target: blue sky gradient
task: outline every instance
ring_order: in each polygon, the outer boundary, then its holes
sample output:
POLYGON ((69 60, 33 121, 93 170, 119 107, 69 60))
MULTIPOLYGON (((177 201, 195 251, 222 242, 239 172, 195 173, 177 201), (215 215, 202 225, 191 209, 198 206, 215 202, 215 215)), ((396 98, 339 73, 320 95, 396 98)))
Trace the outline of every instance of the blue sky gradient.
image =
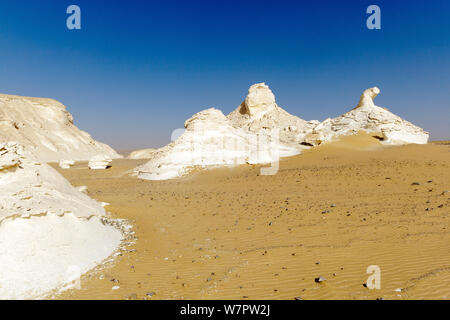
POLYGON ((161 146, 169 142, 172 130, 183 126, 184 121, 197 112, 210 107, 218 107, 226 114, 236 108, 245 97, 249 86, 258 82, 266 82, 275 94, 279 105, 289 112, 307 120, 339 116, 355 106, 363 90, 376 84, 382 91, 375 104, 384 107, 431 132, 432 139, 450 139, 450 19, 450 0, 413 0, 367 1, 363 0, 273 1, 163 1, 75 0, 7 1, 0 2, 0 92, 4 93, 55 98, 65 104, 74 116, 76 125, 92 134, 97 139, 119 149, 130 149, 161 146), (73 3, 80 6, 82 14, 82 30, 66 29, 66 8, 73 3), (381 9, 381 30, 367 30, 366 25, 366 7, 376 3, 381 9))

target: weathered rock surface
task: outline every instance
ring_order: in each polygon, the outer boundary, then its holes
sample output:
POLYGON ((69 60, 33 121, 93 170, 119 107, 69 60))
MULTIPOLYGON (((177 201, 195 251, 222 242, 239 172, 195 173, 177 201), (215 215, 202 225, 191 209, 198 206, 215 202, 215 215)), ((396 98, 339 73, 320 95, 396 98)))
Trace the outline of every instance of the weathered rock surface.
POLYGON ((342 136, 354 134, 360 131, 377 134, 381 134, 380 139, 384 144, 398 145, 411 143, 422 144, 426 144, 430 135, 422 129, 397 116, 386 109, 376 106, 372 100, 381 92, 377 87, 372 87, 364 91, 357 106, 352 110, 336 118, 326 120, 322 122, 313 129, 312 133, 306 136, 305 142, 313 145, 317 145, 323 142, 332 140, 342 136))
POLYGON ((111 147, 96 141, 87 133, 79 129, 74 125, 72 116, 66 109, 64 105, 52 99, 23 97, 10 95, 0 94, 0 141, 15 141, 23 145, 26 150, 32 152, 40 161, 49 162, 56 162, 66 159, 71 159, 76 161, 89 160, 92 156, 100 154, 108 156, 112 158, 121 158, 111 147))
POLYGON ((121 231, 104 223, 105 211, 101 205, 76 189, 50 166, 37 160, 21 146, 16 143, 0 143, 0 299, 29 299, 41 297, 52 290, 61 289, 73 280, 107 258, 120 244, 122 237, 121 231))

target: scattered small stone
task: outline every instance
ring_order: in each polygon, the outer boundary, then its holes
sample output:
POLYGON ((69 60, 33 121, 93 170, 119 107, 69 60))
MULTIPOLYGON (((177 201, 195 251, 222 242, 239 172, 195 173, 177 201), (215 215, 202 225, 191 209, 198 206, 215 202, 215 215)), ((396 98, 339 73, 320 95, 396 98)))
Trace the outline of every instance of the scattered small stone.
POLYGON ((430 208, 426 208, 425 211, 430 211, 430 208))
POLYGON ((298 296, 299 297, 294 297, 294 300, 303 300, 302 297, 298 296))
POLYGON ((428 180, 427 183, 432 183, 434 181, 432 180, 428 180))
POLYGON ((323 277, 321 276, 320 276, 316 278, 315 279, 316 284, 317 283, 321 283, 327 280, 323 277))
POLYGON ((414 182, 410 185, 420 185, 420 183, 418 182, 414 182))
POLYGON ((380 297, 380 298, 375 299, 377 300, 384 300, 384 298, 380 297))
POLYGON ((208 277, 206 281, 208 282, 213 280, 212 279, 211 277, 210 277, 208 277))
POLYGON ((326 214, 330 212, 329 210, 326 210, 322 211, 322 214, 326 214))
POLYGON ((145 294, 149 297, 151 297, 157 293, 153 292, 148 292, 145 294))
POLYGON ((117 290, 121 287, 119 286, 114 286, 113 285, 112 290, 117 290))
POLYGON ((331 204, 330 208, 331 207, 336 207, 336 204, 331 204))
POLYGON ((363 287, 367 288, 367 283, 363 283, 363 287))
POLYGON ((437 207, 440 208, 441 208, 445 205, 442 204, 437 207))
POLYGON ((397 292, 401 292, 403 290, 400 288, 398 288, 393 291, 397 292))

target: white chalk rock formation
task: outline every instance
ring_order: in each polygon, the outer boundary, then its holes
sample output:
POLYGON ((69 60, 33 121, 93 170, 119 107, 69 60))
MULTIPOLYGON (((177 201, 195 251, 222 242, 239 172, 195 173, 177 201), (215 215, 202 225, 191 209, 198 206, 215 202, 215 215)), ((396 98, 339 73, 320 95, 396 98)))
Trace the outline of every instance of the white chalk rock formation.
POLYGON ((107 169, 112 161, 112 160, 109 156, 103 155, 98 155, 91 158, 91 159, 88 164, 89 169, 96 170, 102 170, 107 169))
POLYGON ((150 148, 146 148, 148 149, 137 150, 132 152, 128 157, 128 159, 151 159, 156 150, 157 149, 150 148))
POLYGON ((166 146, 155 151, 150 161, 134 170, 140 178, 151 180, 163 180, 175 178, 183 175, 190 171, 195 166, 205 167, 209 166, 230 165, 245 163, 246 155, 243 149, 246 145, 245 134, 232 127, 227 119, 220 110, 212 108, 200 112, 196 114, 185 123, 185 131, 178 139, 166 146))
POLYGON ((377 134, 380 134, 381 141, 386 144, 397 145, 413 143, 418 144, 426 144, 429 137, 429 133, 383 108, 376 106, 373 101, 380 91, 377 87, 373 87, 364 91, 357 106, 352 110, 336 118, 331 119, 327 119, 316 126, 311 134, 307 135, 304 141, 312 145, 317 145, 323 142, 332 140, 340 136, 354 134, 360 131, 377 134))
POLYGON ((255 164, 264 164, 276 161, 280 158, 297 154, 304 148, 296 136, 303 137, 314 125, 289 114, 276 105, 274 96, 268 87, 264 83, 251 86, 249 94, 242 105, 227 117, 219 110, 213 108, 201 111, 185 122, 185 133, 170 144, 153 152, 149 162, 135 169, 135 172, 139 178, 151 180, 162 180, 175 178, 184 175, 196 167, 205 168, 227 166, 233 166, 246 163, 255 164))
POLYGON ((263 130, 267 132, 273 130, 279 133, 279 139, 281 143, 288 145, 292 147, 302 149, 300 144, 304 136, 312 132, 312 129, 320 122, 316 121, 306 121, 300 118, 290 114, 276 104, 275 97, 269 87, 264 83, 253 84, 249 89, 248 94, 246 98, 237 109, 230 113, 228 117, 234 127, 242 129, 249 133, 257 133, 263 130))
POLYGON ((77 128, 73 123, 73 118, 64 105, 52 99, 23 97, 10 95, 0 94, 0 141, 15 141, 23 145, 26 150, 32 152, 40 161, 49 162, 57 162, 64 159, 71 159, 76 161, 87 160, 93 156, 99 154, 108 156, 112 158, 121 158, 111 147, 96 141, 87 133, 77 128))
POLYGON ((71 169, 69 168, 75 164, 75 161, 71 160, 60 160, 59 165, 60 168, 65 169, 71 169))
POLYGON ((105 223, 105 211, 97 202, 77 190, 51 167, 36 160, 17 143, 0 143, 0 299, 29 299, 40 298, 55 290, 67 289, 81 275, 94 267, 112 254, 120 244, 123 235, 119 230, 105 223))

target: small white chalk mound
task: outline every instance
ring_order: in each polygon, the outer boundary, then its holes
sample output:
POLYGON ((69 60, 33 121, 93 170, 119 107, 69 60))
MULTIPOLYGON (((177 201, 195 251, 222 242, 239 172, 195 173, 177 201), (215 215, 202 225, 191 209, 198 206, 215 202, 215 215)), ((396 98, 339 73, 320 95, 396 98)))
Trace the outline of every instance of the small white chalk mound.
POLYGON ((102 170, 107 169, 112 161, 112 159, 108 156, 102 155, 98 155, 91 158, 91 159, 88 164, 89 169, 96 170, 102 170))
POLYGON ((75 161, 71 160, 60 160, 59 165, 60 168, 65 169, 71 169, 69 168, 75 164, 75 161))

